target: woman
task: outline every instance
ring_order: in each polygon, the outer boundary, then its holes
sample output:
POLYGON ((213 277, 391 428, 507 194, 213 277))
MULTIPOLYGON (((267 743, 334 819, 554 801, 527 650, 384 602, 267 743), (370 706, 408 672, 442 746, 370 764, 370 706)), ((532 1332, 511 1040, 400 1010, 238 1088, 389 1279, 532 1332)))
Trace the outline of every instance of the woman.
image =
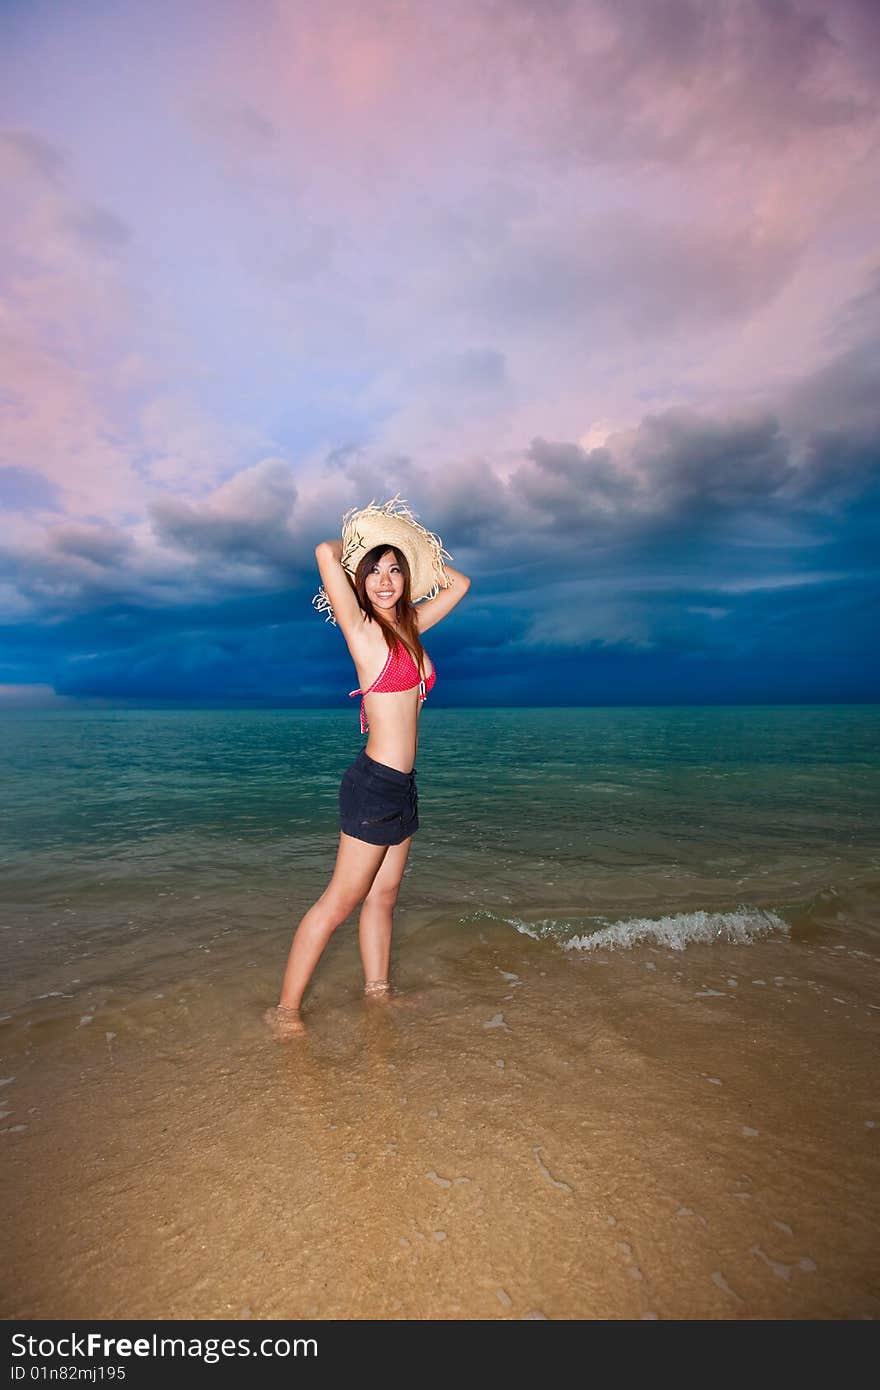
POLYGON ((361 685, 349 695, 361 695, 361 732, 368 732, 367 744, 343 775, 339 793, 340 833, 335 869, 326 890, 301 919, 291 946, 278 1005, 265 1013, 264 1019, 279 1036, 302 1032, 301 1000, 331 935, 360 902, 359 943, 367 997, 387 996, 393 912, 414 832, 419 828, 415 762, 420 709, 437 676, 421 642, 421 635, 449 614, 469 590, 470 578, 443 563, 439 539, 423 529, 398 497, 386 503, 349 512, 344 519, 342 541, 321 541, 315 551, 323 586, 312 602, 342 629, 361 685))

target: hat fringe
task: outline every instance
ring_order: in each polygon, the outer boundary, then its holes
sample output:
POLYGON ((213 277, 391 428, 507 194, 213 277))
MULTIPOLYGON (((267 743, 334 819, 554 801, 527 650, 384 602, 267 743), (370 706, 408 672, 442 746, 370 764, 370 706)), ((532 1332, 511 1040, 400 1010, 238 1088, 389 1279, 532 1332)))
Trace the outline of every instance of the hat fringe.
POLYGON ((331 603, 322 584, 311 601, 317 612, 327 612, 327 616, 325 620, 337 625, 335 615, 331 603))

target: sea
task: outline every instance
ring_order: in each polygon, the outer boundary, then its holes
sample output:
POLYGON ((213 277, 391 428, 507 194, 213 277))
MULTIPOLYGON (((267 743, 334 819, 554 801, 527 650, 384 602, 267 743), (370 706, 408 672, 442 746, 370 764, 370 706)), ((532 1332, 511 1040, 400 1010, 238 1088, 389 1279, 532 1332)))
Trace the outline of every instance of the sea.
POLYGON ((349 710, 73 708, 5 711, 0 718, 0 1072, 0 1140, 14 1248, 0 1310, 7 1318, 875 1318, 880 1310, 877 1029, 880 1018, 880 705, 424 709, 417 758, 420 816, 395 913, 391 999, 364 1000, 355 914, 333 934, 304 1001, 304 1035, 280 1042, 265 1028, 297 922, 328 884, 338 847, 338 781, 362 744, 349 710))

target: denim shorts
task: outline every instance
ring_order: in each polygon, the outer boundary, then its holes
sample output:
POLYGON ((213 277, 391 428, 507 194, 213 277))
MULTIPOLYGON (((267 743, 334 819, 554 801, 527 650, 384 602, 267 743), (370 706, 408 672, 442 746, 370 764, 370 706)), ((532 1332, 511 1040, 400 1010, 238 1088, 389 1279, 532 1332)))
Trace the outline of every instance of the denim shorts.
POLYGON ((339 791, 340 828, 346 834, 375 845, 398 845, 419 829, 416 769, 407 774, 374 760, 362 749, 343 775, 339 791))

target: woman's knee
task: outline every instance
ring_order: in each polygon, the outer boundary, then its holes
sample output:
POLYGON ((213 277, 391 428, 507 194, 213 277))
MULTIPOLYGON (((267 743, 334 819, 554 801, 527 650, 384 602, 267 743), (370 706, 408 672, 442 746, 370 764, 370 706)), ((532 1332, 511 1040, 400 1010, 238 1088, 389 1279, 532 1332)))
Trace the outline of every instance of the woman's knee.
POLYGON ((327 923, 334 930, 346 920, 355 910, 364 897, 362 892, 359 896, 354 890, 335 890, 331 887, 327 889, 318 904, 322 915, 327 923))
POLYGON ((395 907, 399 894, 400 884, 385 885, 374 882, 363 902, 390 912, 395 907))

